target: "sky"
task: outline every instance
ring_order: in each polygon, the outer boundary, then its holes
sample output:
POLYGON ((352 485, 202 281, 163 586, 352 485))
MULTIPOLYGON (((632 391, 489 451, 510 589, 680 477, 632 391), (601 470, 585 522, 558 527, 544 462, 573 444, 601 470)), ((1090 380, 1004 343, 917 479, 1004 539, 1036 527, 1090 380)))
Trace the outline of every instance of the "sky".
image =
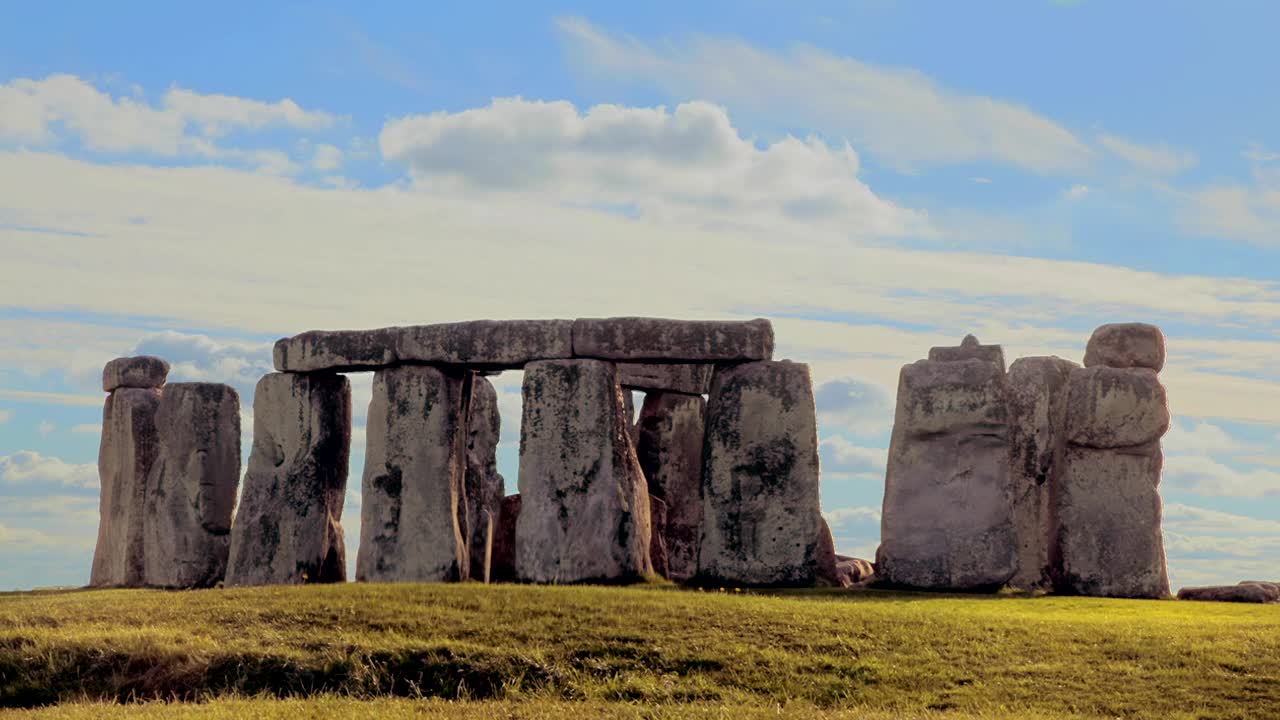
MULTIPOLYGON (((1092 328, 1107 322, 1152 321, 1167 333, 1169 357, 1163 374, 1175 421, 1164 443, 1164 531, 1173 587, 1274 577, 1280 540, 1280 244, 1280 97, 1274 87, 1276 4, 1039 0, 963 3, 744 0, 700 3, 154 3, 6 3, 0 14, 0 590, 86 583, 96 534, 102 365, 112 357, 155 353, 173 363, 170 381, 228 382, 241 392, 247 457, 254 383, 270 370, 272 341, 302 331, 482 319, 641 315, 698 319, 772 318, 779 356, 811 364, 819 413, 823 508, 842 552, 872 558, 878 538, 886 453, 899 367, 971 332, 1014 357, 1051 354, 1079 361, 1092 328)), ((355 429, 344 524, 355 559, 370 375, 353 375, 355 429)), ((497 376, 503 425, 498 468, 516 492, 520 373, 497 376)))

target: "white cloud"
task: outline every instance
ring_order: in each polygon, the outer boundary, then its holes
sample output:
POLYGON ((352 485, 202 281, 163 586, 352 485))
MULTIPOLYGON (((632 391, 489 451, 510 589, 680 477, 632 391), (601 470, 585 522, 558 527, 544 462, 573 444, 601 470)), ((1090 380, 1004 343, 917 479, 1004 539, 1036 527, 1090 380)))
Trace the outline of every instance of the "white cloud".
POLYGON ((329 144, 319 144, 315 146, 311 162, 311 165, 314 169, 322 171, 329 171, 334 170, 341 166, 343 159, 343 153, 341 149, 329 144))
POLYGON ((1166 455, 1203 455, 1236 453, 1245 449, 1244 444, 1217 425, 1208 422, 1184 421, 1175 420, 1162 440, 1163 449, 1166 455))
POLYGON ((167 157, 182 156, 213 158, 246 163, 274 172, 292 170, 292 164, 280 151, 225 149, 212 141, 236 130, 252 131, 274 126, 314 131, 334 125, 338 119, 328 113, 304 110, 287 98, 273 103, 222 95, 206 95, 176 87, 169 90, 158 107, 147 103, 144 98, 114 97, 76 76, 61 74, 39 80, 18 78, 0 86, 0 142, 39 146, 51 144, 70 134, 88 150, 105 153, 143 152, 167 157))
POLYGON ((1172 193, 1181 201, 1182 209, 1180 219, 1184 226, 1203 235, 1247 242, 1262 246, 1275 246, 1280 244, 1280 153, 1274 153, 1255 145, 1244 153, 1252 167, 1252 182, 1248 184, 1220 182, 1193 191, 1172 193))
POLYGON ((235 388, 241 396, 242 404, 249 404, 254 388, 261 377, 274 371, 272 360, 272 342, 253 343, 215 338, 205 335, 166 330, 146 334, 133 347, 123 351, 122 355, 154 355, 165 359, 171 364, 168 382, 213 382, 229 384, 235 388))
POLYGON ((0 409, 0 424, 5 423, 12 419, 13 415, 12 411, 5 409, 0 409))
POLYGON ((1063 192, 1064 197, 1071 200, 1077 200, 1083 198, 1091 192, 1089 186, 1082 184, 1075 184, 1063 192))
POLYGON ((862 447, 840 436, 836 435, 820 440, 820 449, 822 456, 821 466, 824 475, 850 476, 883 481, 887 459, 887 449, 862 447))
POLYGON ((878 237, 930 232, 924 216, 877 197, 857 176, 860 161, 849 145, 833 148, 815 139, 784 138, 762 149, 737 133, 723 109, 701 101, 681 104, 675 110, 599 105, 581 113, 569 102, 539 102, 510 98, 494 100, 490 106, 458 112, 405 117, 386 124, 379 141, 385 158, 407 166, 420 185, 436 190, 463 189, 472 192, 504 190, 544 193, 569 203, 629 208, 643 216, 710 225, 776 225, 781 221, 833 228, 843 235, 878 237))
POLYGON ((38 423, 36 427, 37 432, 42 436, 46 437, 56 430, 56 424, 46 420, 38 423))
POLYGON ((1163 482, 1165 486, 1208 497, 1259 497, 1280 494, 1280 472, 1262 468, 1244 469, 1233 467, 1203 455, 1173 455, 1165 459, 1163 482))
POLYGON ((611 34, 582 19, 566 18, 558 26, 579 72, 600 76, 612 84, 622 81, 654 86, 677 98, 705 98, 728 105, 737 114, 764 116, 781 126, 821 128, 847 138, 885 162, 904 169, 941 164, 994 161, 1040 173, 1076 172, 1089 165, 1094 153, 1083 141, 1055 122, 1016 103, 945 88, 916 70, 880 66, 801 45, 781 53, 760 49, 737 39, 697 36, 653 46, 628 36, 611 34))
POLYGON ((1194 153, 1173 148, 1164 143, 1147 145, 1136 143, 1110 134, 1101 134, 1098 139, 1099 143, 1108 150, 1141 171, 1155 176, 1171 176, 1192 168, 1197 164, 1198 158, 1194 153))
POLYGON ((9 455, 0 457, 0 483, 13 485, 22 484, 49 484, 73 487, 96 488, 99 482, 97 465, 93 464, 76 464, 68 463, 56 457, 42 455, 36 451, 21 450, 9 455))
POLYGON ((855 434, 867 434, 878 433, 891 425, 894 409, 892 396, 886 387, 864 381, 858 378, 846 376, 828 379, 815 385, 815 403, 819 419, 825 428, 841 428, 855 434))
POLYGON ((71 432, 79 434, 100 434, 102 430, 102 425, 100 424, 77 424, 71 428, 71 432))

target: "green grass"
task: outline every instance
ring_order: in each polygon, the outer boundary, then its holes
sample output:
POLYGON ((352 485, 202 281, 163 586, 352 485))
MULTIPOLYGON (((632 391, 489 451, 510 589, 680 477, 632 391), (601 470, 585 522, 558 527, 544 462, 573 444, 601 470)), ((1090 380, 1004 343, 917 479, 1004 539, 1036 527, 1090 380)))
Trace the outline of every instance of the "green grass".
POLYGON ((0 707, 72 703, 39 712, 40 717, 65 718, 155 714, 209 717, 307 717, 324 715, 549 717, 608 714, 624 717, 754 717, 845 712, 847 717, 1053 717, 1254 718, 1280 716, 1280 607, 1203 603, 1004 596, 947 596, 877 592, 703 593, 654 586, 633 588, 351 584, 347 585, 178 592, 120 590, 0 594, 0 707), (179 708, 155 703, 106 708, 97 702, 202 701, 179 708), (435 698, 426 703, 393 698, 435 698))

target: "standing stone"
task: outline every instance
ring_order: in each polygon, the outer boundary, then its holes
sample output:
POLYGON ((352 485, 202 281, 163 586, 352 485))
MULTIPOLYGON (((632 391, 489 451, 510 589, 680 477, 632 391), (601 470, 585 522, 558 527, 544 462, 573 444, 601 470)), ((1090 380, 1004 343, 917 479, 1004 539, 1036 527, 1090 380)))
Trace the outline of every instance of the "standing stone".
POLYGON ((981 358, 955 361, 921 360, 903 367, 900 376, 894 426, 889 450, 882 518, 882 537, 875 564, 879 581, 889 585, 938 590, 997 589, 1012 578, 1018 566, 1017 540, 1012 519, 1012 496, 1004 373, 999 364, 981 358))
POLYGON ((228 385, 209 383, 181 383, 166 385, 158 410, 159 455, 149 475, 145 522, 145 585, 174 588, 211 587, 224 579, 229 551, 231 523, 240 475, 241 453, 240 401, 237 391, 228 385))
POLYGON ((649 554, 654 573, 662 578, 672 579, 670 572, 668 551, 664 535, 667 523, 667 515, 668 511, 666 503, 659 497, 650 494, 651 539, 649 554))
POLYGON ((145 572, 144 516, 147 481, 159 451, 156 416, 161 400, 160 390, 122 387, 110 393, 105 402, 98 464, 100 483, 100 523, 89 583, 96 587, 134 587, 143 584, 145 572))
POLYGON ((367 447, 362 486, 361 539, 357 560, 356 580, 378 582, 438 582, 466 579, 469 569, 467 547, 463 532, 466 514, 463 483, 466 470, 465 376, 460 372, 448 373, 431 366, 403 366, 376 371, 367 422, 367 447))
POLYGON ((719 368, 715 374, 707 407, 703 465, 703 516, 701 524, 697 581, 701 583, 755 586, 809 586, 815 584, 821 522, 819 499, 819 462, 815 406, 809 366, 788 361, 766 361, 719 368))
POLYGON ((1005 363, 1002 346, 998 345, 982 345, 975 336, 971 334, 965 337, 959 346, 943 346, 931 348, 928 354, 928 361, 951 362, 976 359, 994 363, 999 366, 1002 373, 1005 369, 1005 363))
POLYGON ((517 579, 515 564, 516 537, 515 532, 521 508, 521 496, 516 494, 502 498, 498 515, 496 519, 491 552, 490 575, 490 582, 511 582, 517 579))
POLYGON ((550 360, 531 363, 525 368, 519 482, 522 506, 516 528, 516 569, 521 579, 544 583, 636 580, 650 574, 650 506, 645 481, 627 431, 621 393, 613 363, 596 360, 550 360))
POLYGON ((824 517, 819 528, 817 543, 817 552, 815 558, 815 575, 820 584, 827 586, 843 586, 837 567, 837 559, 833 537, 829 525, 824 517))
POLYGON ((254 401, 254 441, 233 526, 226 582, 226 586, 344 582, 346 571, 343 531, 340 523, 348 472, 351 430, 351 390, 346 376, 323 373, 301 375, 275 373, 264 376, 257 384, 254 401))
POLYGON ((1065 442, 1066 385, 1071 370, 1080 367, 1075 363, 1058 357, 1025 357, 1014 361, 1007 374, 1011 455, 1012 513, 1018 548, 1018 569, 1009 585, 1024 589, 1039 589, 1049 586, 1049 547, 1050 489, 1061 466, 1065 442))
POLYGON ((646 479, 650 495, 662 498, 666 505, 665 527, 661 534, 667 558, 670 579, 683 582, 697 574, 698 547, 703 508, 701 495, 703 442, 706 402, 701 396, 664 392, 648 392, 637 425, 637 455, 646 479))
POLYGON ((1140 367, 1116 368, 1100 365, 1072 370, 1067 383, 1066 442, 1063 469, 1053 487, 1051 569, 1056 592, 1107 597, 1165 597, 1170 593, 1161 529, 1162 508, 1158 488, 1163 461, 1160 439, 1170 425, 1166 394, 1154 370, 1140 367))
POLYGON ((501 423, 496 389, 486 377, 476 375, 473 380, 469 410, 467 457, 465 483, 467 545, 470 563, 469 577, 483 581, 491 564, 491 543, 504 493, 504 478, 497 472, 496 451, 500 436, 501 423))

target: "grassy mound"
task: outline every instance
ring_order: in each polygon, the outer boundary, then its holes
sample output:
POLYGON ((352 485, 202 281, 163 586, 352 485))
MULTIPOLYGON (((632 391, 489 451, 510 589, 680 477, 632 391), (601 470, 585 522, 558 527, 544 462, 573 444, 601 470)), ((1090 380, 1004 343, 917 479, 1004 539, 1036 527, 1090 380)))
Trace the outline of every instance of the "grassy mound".
POLYGON ((250 703, 265 717, 304 717, 359 700, 378 701, 357 713, 400 718, 425 706, 388 698, 429 698, 442 718, 462 707, 503 717, 551 717, 568 703, 575 713, 606 707, 630 717, 717 717, 756 718, 753 710, 805 714, 839 710, 872 717, 961 716, 1249 717, 1280 716, 1280 607, 1177 602, 808 591, 772 594, 687 592, 666 588, 632 588, 350 584, 346 585, 181 592, 119 590, 0 595, 0 707, 79 703, 47 711, 52 718, 174 711, 165 704, 107 710, 94 701, 212 701, 183 711, 203 717, 238 716, 236 703, 250 703), (265 698, 310 698, 301 704, 265 698))

